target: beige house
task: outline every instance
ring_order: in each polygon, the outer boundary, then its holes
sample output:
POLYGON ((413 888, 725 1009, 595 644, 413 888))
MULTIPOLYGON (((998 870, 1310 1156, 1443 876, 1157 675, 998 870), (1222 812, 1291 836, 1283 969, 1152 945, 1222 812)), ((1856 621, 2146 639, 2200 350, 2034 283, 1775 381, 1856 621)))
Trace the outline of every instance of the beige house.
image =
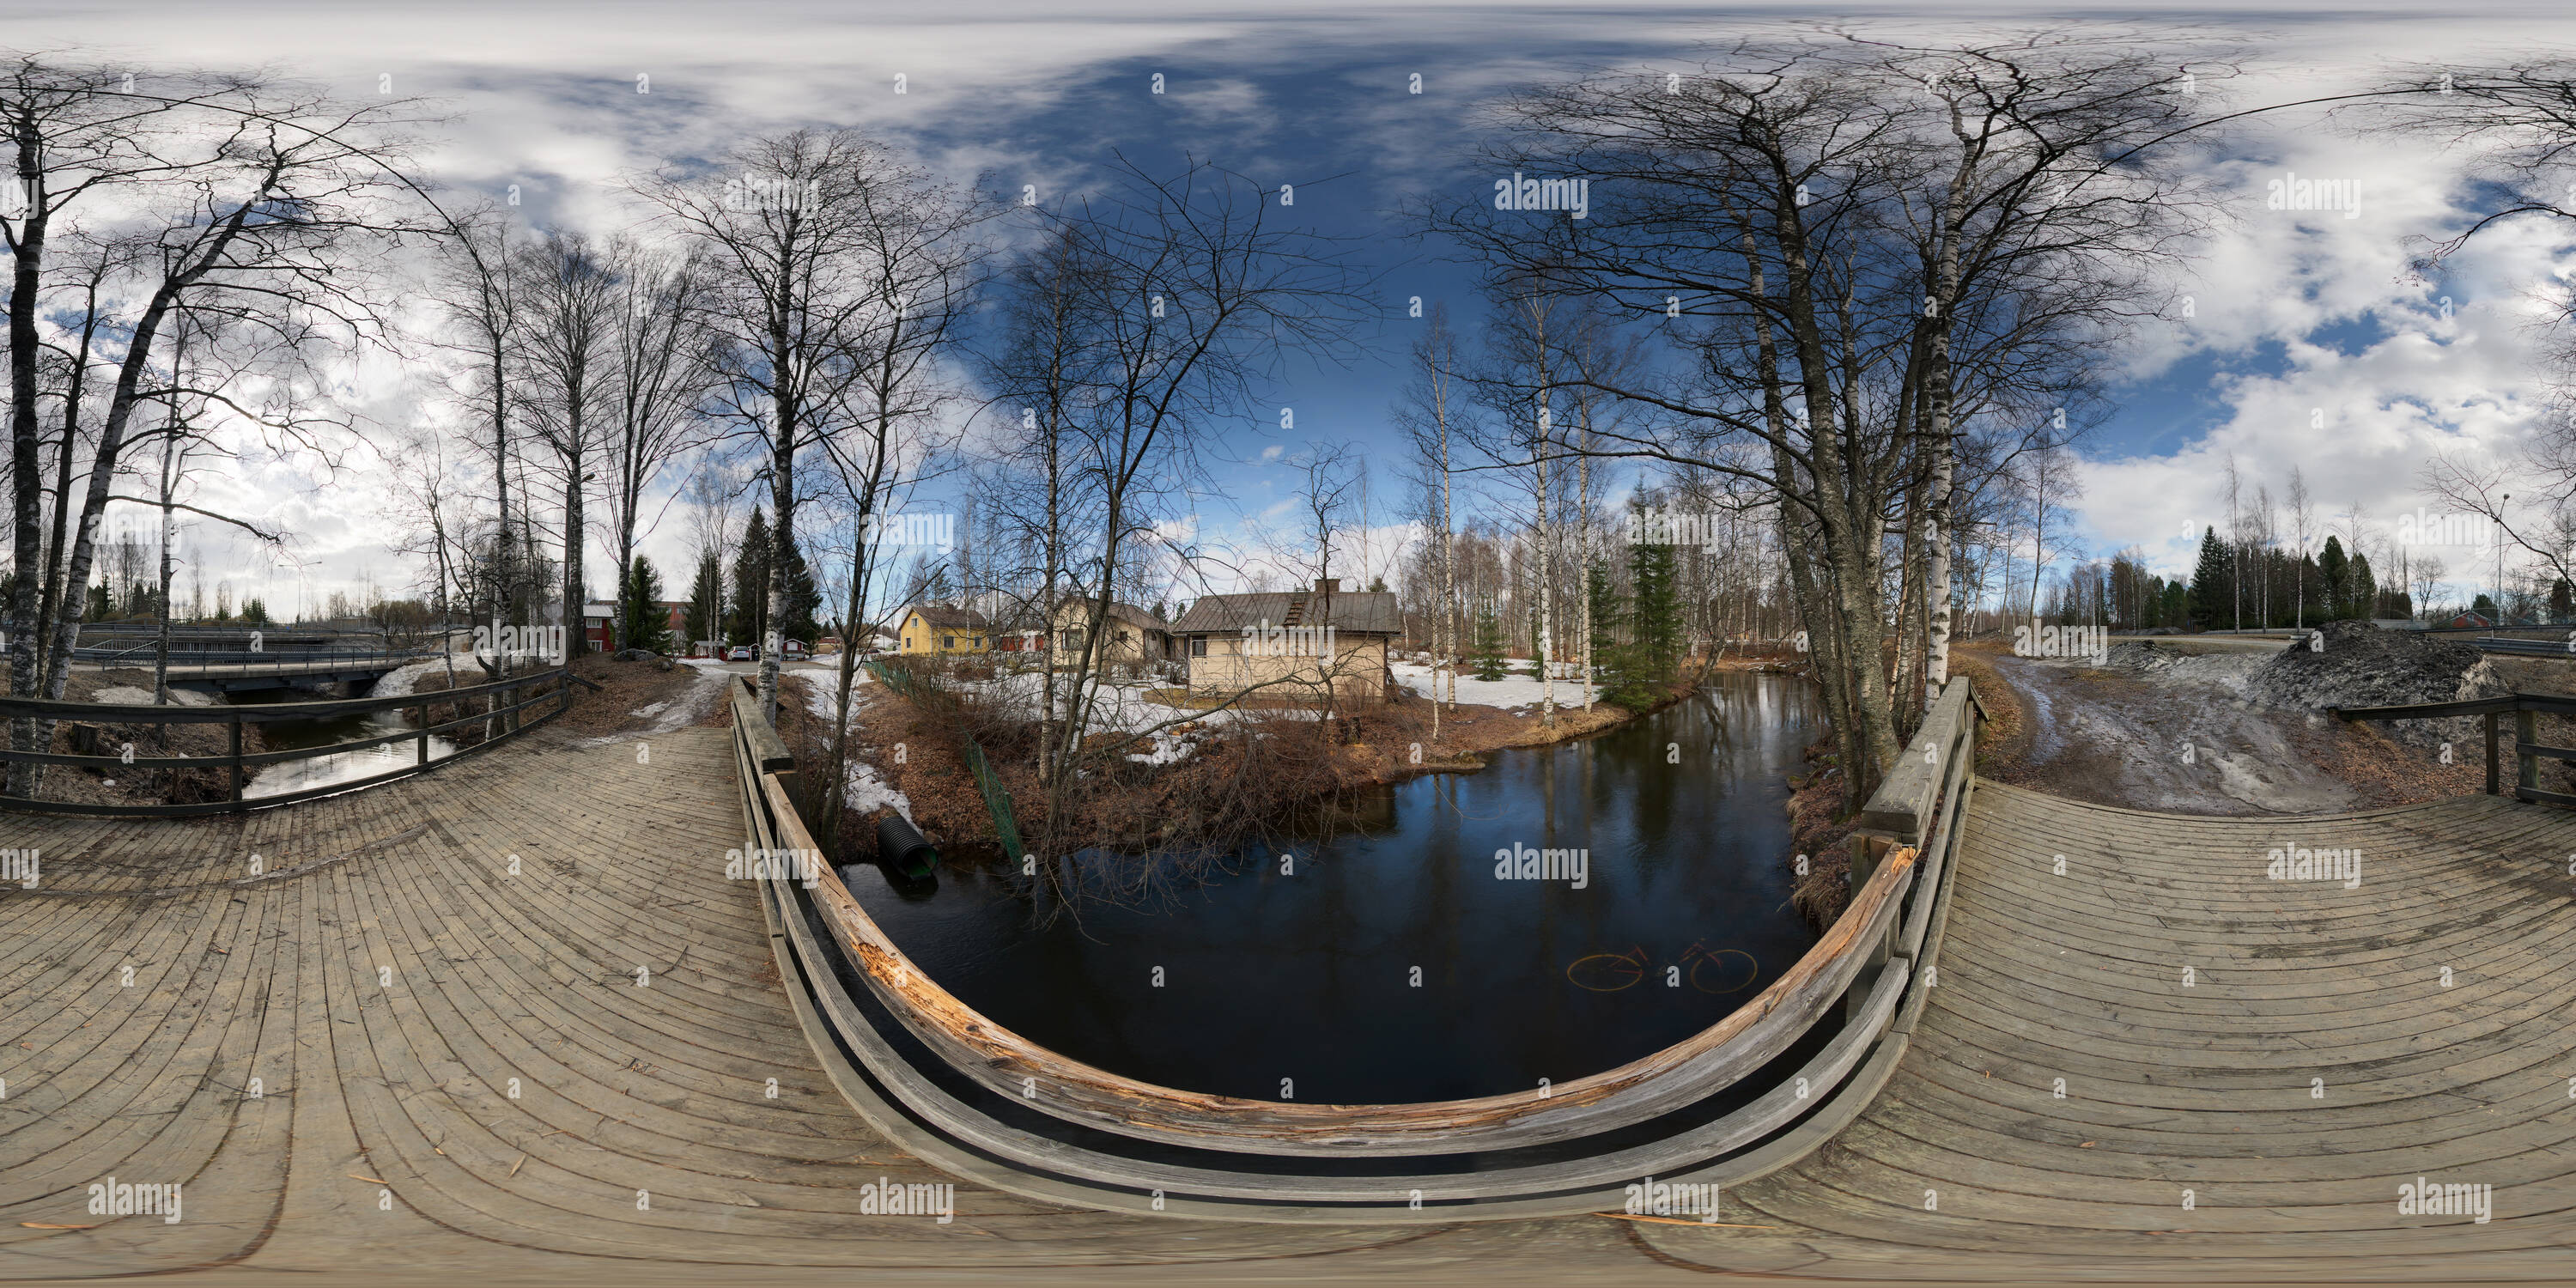
POLYGON ((933 604, 916 604, 907 608, 897 619, 898 652, 905 655, 982 654, 988 647, 989 623, 982 613, 972 609, 949 607, 933 604))
POLYGON ((1391 681, 1389 666, 1391 642, 1402 630, 1401 613, 1394 593, 1341 591, 1338 579, 1319 579, 1311 591, 1206 596, 1193 604, 1172 627, 1188 661, 1188 687, 1195 695, 1226 696, 1258 688, 1257 696, 1323 701, 1327 696, 1339 703, 1384 701, 1391 681))
MULTIPOLYGON (((1112 601, 1096 660, 1102 665, 1135 665, 1178 658, 1179 654, 1172 624, 1135 605, 1112 601)), ((1097 600, 1077 599, 1058 605, 1051 644, 1061 659, 1077 658, 1084 645, 1084 635, 1097 600)))

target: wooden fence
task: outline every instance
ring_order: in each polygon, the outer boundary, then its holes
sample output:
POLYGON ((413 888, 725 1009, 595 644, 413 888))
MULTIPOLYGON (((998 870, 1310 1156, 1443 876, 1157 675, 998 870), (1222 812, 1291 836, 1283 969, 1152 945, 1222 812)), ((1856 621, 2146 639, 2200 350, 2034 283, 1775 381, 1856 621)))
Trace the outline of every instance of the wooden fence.
POLYGON ((549 720, 570 705, 572 683, 599 687, 561 667, 460 689, 382 697, 238 706, 124 705, 0 697, 0 721, 28 718, 107 725, 219 725, 229 730, 229 751, 215 756, 112 755, 0 750, 0 761, 99 769, 111 774, 127 769, 220 769, 229 783, 226 798, 220 801, 148 804, 95 804, 0 795, 0 811, 164 817, 238 812, 284 804, 388 782, 504 742, 549 720), (251 770, 406 741, 417 743, 416 763, 364 777, 269 796, 245 797, 244 787, 251 770), (340 718, 403 710, 416 711, 416 727, 314 747, 260 752, 245 751, 245 727, 276 722, 340 718), (448 757, 430 760, 430 737, 498 720, 497 733, 448 757), (467 703, 486 698, 500 705, 433 724, 427 718, 432 707, 467 703), (522 715, 543 705, 532 719, 522 715))
POLYGON ((2543 745, 2537 741, 2536 720, 2542 714, 2576 716, 2576 696, 2516 693, 2495 698, 2361 708, 2335 708, 2334 713, 2343 720, 2429 719, 2474 716, 2483 717, 2486 794, 2502 794, 2500 717, 2510 715, 2514 720, 2515 797, 2520 801, 2576 806, 2576 795, 2541 789, 2538 779, 2540 760, 2576 761, 2576 749, 2543 745))
MULTIPOLYGON (((1566 1214, 1619 1206, 1626 1183, 1651 1175, 1672 1182, 1736 1185, 1803 1157, 1857 1116, 1893 1072, 1932 985, 1953 862, 1971 787, 1976 721, 1969 681, 1958 678, 1937 701, 1911 751, 1921 769, 1901 768, 1869 805, 1868 868, 1845 914, 1793 968, 1755 1000, 1693 1037, 1638 1061, 1550 1088, 1463 1100, 1391 1105, 1339 1105, 1257 1101, 1171 1089, 1110 1073, 1028 1042, 957 999, 910 960, 830 871, 799 880, 797 864, 770 863, 761 887, 786 988, 819 1058, 850 1102, 891 1140, 952 1172, 1020 1194, 1094 1207, 1271 1221, 1398 1222, 1566 1214), (1741 1107, 1712 1119, 1686 1111, 1768 1069, 1769 1081, 1741 1107), (1351 1174, 1350 1159, 1418 1158, 1415 1174, 1351 1174), (1811 1033, 1831 1039, 1791 1072, 1773 1064, 1811 1033), (1247 1153, 1292 1160, 1249 1171, 1226 1160, 1247 1153)), ((794 762, 743 686, 736 688, 733 716, 749 846, 776 854, 819 853, 787 792, 794 762)))

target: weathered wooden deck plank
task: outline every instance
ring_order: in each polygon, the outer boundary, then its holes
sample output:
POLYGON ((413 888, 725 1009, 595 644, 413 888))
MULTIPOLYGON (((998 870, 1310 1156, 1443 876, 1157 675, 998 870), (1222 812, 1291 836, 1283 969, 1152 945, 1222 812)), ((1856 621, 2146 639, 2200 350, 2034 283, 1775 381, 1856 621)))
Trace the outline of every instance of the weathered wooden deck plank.
MULTIPOLYGON (((2300 1270, 2301 1278, 2370 1273, 2440 1249, 2505 1278, 2546 1275, 2539 1254, 2576 1236, 2576 1024, 2576 919, 2562 867, 2576 847, 2576 815, 2482 798, 2324 818, 2187 819, 2097 807, 1982 783, 1971 814, 1941 973, 1897 1077, 1861 1120, 1815 1156, 1731 1194, 1738 1221, 1787 1223, 1849 1274, 1899 1261, 2110 1275, 2300 1270), (2315 846, 2348 834, 2366 851, 2357 888, 2266 880, 2261 860, 2286 838, 2315 846), (2495 1185, 2492 1221, 2398 1215, 2398 1184, 2417 1179, 2495 1185), (2553 855, 2562 877, 2554 889, 2533 867, 2553 855), (2052 874, 2056 853, 2070 856, 2070 876, 2052 874)), ((1640 1239, 1679 1250, 1686 1237, 1650 1229, 1640 1239)))
POLYGON ((2562 865, 2576 849, 2576 815, 2483 798, 2295 821, 2301 835, 2366 835, 2365 881, 2353 892, 2267 882, 2249 871, 2284 819, 2188 819, 2096 808, 1984 783, 1971 799, 1939 974, 1893 1083, 1860 1120, 1808 1159, 1727 1194, 1727 1219, 1778 1229, 1713 1231, 1584 1219, 1387 1230, 1238 1224, 1086 1213, 960 1184, 955 1222, 858 1214, 861 1184, 946 1179, 871 1132, 819 1069, 771 972, 766 925, 751 886, 721 877, 743 827, 723 731, 654 736, 651 760, 549 733, 417 779, 234 820, 13 819, 46 852, 46 887, 109 897, 0 897, 0 1048, 0 1279, 239 1264, 230 1273, 395 1264, 649 1280, 657 1273, 759 1282, 763 1267, 928 1271, 1018 1281, 1181 1265, 1195 1282, 1275 1274, 1284 1255, 1315 1275, 1498 1264, 1641 1283, 1694 1264, 1868 1278, 2137 1277, 2559 1276, 2576 1227, 2576 919, 2562 865), (187 1221, 122 1217, 89 1231, 21 1226, 87 1224, 81 1190, 108 1175, 189 1185, 187 1221), (2399 1218, 2395 1185, 2416 1175, 2496 1185, 2493 1222, 2399 1218), (303 876, 235 887, 254 849, 273 870, 349 854, 303 876), (2450 990, 2410 976, 2427 956, 2455 968, 2450 990), (2056 852, 2093 856, 2068 879, 2047 874, 2056 852), (515 851, 524 877, 495 875, 515 851))

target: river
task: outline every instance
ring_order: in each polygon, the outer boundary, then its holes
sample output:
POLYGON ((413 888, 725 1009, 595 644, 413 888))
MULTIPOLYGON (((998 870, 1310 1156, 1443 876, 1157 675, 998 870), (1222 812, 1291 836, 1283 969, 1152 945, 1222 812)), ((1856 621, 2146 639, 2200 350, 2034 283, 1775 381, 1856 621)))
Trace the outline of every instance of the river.
MULTIPOLYGON (((361 779, 420 763, 420 743, 415 739, 380 744, 369 748, 264 766, 243 785, 245 798, 259 798, 361 779)), ((258 728, 267 751, 317 747, 418 727, 407 711, 396 710, 330 719, 261 722, 258 728)), ((297 690, 279 689, 226 694, 225 701, 237 705, 330 700, 326 696, 297 690)), ((412 682, 428 667, 416 665, 392 672, 376 681, 363 696, 393 696, 412 692, 412 682)), ((455 754, 456 746, 445 737, 431 736, 428 760, 435 761, 455 754)))
POLYGON ((1822 728, 1820 707, 1803 679, 1724 672, 1691 700, 1582 742, 1495 753, 1481 772, 1431 774, 1369 792, 1352 819, 1238 856, 1224 871, 1149 901, 1085 902, 1055 916, 1038 916, 1026 880, 1003 864, 946 863, 932 884, 900 890, 875 866, 843 872, 855 896, 916 963, 984 1015, 1055 1051, 1127 1076, 1189 1090, 1271 1100, 1384 1103, 1496 1094, 1596 1073, 1674 1044, 1755 998, 1815 941, 1791 903, 1785 778, 1822 728), (1532 859, 1536 878, 1497 876, 1497 853, 1523 850, 1582 851, 1582 861, 1532 859))

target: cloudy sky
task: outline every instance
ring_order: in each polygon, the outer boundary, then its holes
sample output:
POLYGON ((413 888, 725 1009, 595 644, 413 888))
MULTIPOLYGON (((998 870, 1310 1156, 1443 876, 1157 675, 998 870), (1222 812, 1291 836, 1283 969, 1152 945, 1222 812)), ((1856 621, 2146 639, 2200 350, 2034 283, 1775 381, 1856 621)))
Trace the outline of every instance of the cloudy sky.
MULTIPOLYGON (((2438 14, 2317 6, 1952 10, 1958 17, 1803 6, 1266 3, 1211 15, 1200 5, 1013 0, 927 4, 463 3, 395 17, 336 4, 103 3, 1 6, 0 43, 162 65, 274 68, 360 98, 384 91, 434 100, 444 117, 423 157, 432 178, 463 195, 520 192, 527 221, 606 230, 635 218, 621 179, 662 163, 715 157, 746 135, 803 124, 852 124, 880 132, 961 181, 1062 193, 1092 180, 1116 148, 1148 162, 1194 151, 1264 183, 1297 183, 1300 217, 1319 230, 1355 238, 1354 260, 1375 277, 1386 315, 1352 365, 1289 370, 1214 453, 1201 537, 1245 540, 1296 487, 1288 457, 1312 439, 1354 440, 1371 449, 1379 507, 1400 491, 1388 422, 1414 294, 1475 314, 1464 274, 1407 240, 1391 211, 1407 197, 1490 181, 1461 169, 1481 102, 1530 80, 1602 67, 1691 66, 1695 46, 1790 21, 1837 17, 1912 35, 2055 18, 2112 21, 2240 42, 2256 56, 2230 92, 2243 105, 2303 100, 2362 86, 2399 62, 2465 60, 2576 42, 2576 20, 2544 9, 2443 6, 2438 14), (1276 430, 1278 406, 1295 408, 1295 431, 1276 430)), ((2455 155, 2415 139, 2352 134, 2301 108, 2249 125, 2235 154, 2209 162, 2234 199, 2190 281, 2194 318, 2138 334, 2109 420, 2085 440, 2078 524, 2099 551, 2136 544, 2168 571, 2187 569, 2192 535, 2225 515, 2219 469, 2228 456, 2278 495, 2297 464, 2326 513, 2357 506, 2384 523, 2432 501, 2417 473, 2434 452, 2507 452, 2538 412, 2533 291, 2570 269, 2576 230, 2527 221, 2484 236, 2432 283, 2407 275, 2413 240, 2452 232, 2482 208, 2455 155), (2268 211, 2265 183, 2288 172, 2357 182, 2359 215, 2268 211)), ((294 567, 201 532, 205 572, 283 608, 370 577, 391 591, 410 583, 365 449, 327 477, 307 462, 255 462, 203 482, 205 501, 265 516, 298 532, 294 567)), ((684 526, 673 513, 645 546, 667 570, 686 566, 684 526)), ((2444 553, 2463 578, 2475 552, 2444 553)))

